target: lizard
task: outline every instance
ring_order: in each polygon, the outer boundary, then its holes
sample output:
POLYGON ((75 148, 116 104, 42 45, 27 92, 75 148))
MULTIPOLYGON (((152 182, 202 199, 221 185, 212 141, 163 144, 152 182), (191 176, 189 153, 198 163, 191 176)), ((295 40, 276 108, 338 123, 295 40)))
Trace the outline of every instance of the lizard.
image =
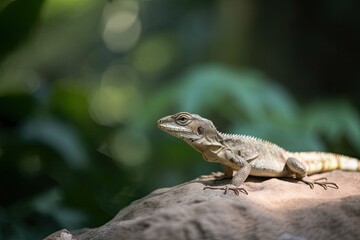
POLYGON ((184 112, 181 112, 161 118, 156 122, 159 129, 167 133, 183 140, 197 151, 201 153, 204 159, 209 162, 213 162, 223 164, 224 172, 221 176, 214 173, 208 176, 212 176, 217 180, 227 178, 231 178, 231 182, 223 186, 205 186, 204 189, 218 189, 223 190, 225 195, 229 191, 233 191, 237 196, 240 193, 248 194, 247 190, 241 186, 249 175, 261 177, 291 177, 308 184, 312 190, 315 185, 319 185, 326 190, 329 187, 338 189, 338 185, 333 182, 329 182, 326 178, 314 179, 307 176, 314 174, 338 169, 352 171, 360 171, 360 164, 358 159, 338 154, 322 152, 290 152, 269 141, 247 135, 223 133, 217 130, 212 121, 195 114, 184 112))

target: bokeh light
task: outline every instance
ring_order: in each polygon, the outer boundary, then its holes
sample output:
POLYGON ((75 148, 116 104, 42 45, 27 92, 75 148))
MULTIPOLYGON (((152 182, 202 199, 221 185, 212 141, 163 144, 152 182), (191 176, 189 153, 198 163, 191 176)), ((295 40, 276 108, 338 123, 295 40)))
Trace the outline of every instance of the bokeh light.
POLYGON ((138 111, 142 101, 141 99, 141 95, 136 85, 137 79, 136 73, 128 66, 120 65, 113 65, 104 72, 101 82, 100 87, 96 88, 90 99, 90 113, 95 121, 102 125, 113 126, 129 119, 138 111))
POLYGON ((170 35, 164 34, 162 35, 157 35, 149 38, 143 41, 136 50, 134 54, 134 65, 137 69, 145 74, 153 75, 158 73, 170 66, 175 60, 179 50, 176 43, 175 39, 170 35))
POLYGON ((102 34, 103 39, 108 49, 114 52, 124 52, 132 48, 138 41, 140 37, 142 27, 140 19, 138 17, 138 8, 139 10, 138 2, 134 0, 130 1, 117 1, 112 3, 108 3, 105 7, 103 15, 104 20, 105 24, 102 34))
POLYGON ((150 143, 147 137, 142 133, 138 131, 134 131, 128 130, 122 131, 118 130, 114 135, 111 140, 109 145, 111 157, 123 165, 130 167, 134 167, 143 164, 147 160, 150 153, 150 143))

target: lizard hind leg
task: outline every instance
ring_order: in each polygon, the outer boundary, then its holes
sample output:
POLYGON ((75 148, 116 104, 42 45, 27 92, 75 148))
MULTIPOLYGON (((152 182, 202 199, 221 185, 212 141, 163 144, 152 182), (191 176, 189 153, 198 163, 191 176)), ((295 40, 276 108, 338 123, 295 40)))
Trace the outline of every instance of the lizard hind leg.
POLYGON ((291 157, 290 156, 287 160, 286 165, 289 169, 292 172, 296 174, 296 178, 305 183, 309 185, 311 189, 313 189, 315 184, 319 185, 325 189, 326 191, 328 187, 329 187, 337 189, 339 188, 337 184, 332 182, 328 182, 326 178, 312 179, 307 176, 307 171, 306 167, 303 163, 296 159, 291 157))

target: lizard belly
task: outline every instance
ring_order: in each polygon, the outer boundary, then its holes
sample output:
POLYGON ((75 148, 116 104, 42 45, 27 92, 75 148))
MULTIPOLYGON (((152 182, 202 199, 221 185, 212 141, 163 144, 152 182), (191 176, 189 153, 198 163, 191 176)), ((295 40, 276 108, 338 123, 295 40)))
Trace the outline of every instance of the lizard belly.
POLYGON ((280 161, 276 162, 271 162, 271 163, 267 160, 261 159, 257 159, 250 162, 249 163, 251 166, 250 176, 274 177, 284 177, 289 176, 289 174, 286 168, 286 166, 285 162, 280 161))

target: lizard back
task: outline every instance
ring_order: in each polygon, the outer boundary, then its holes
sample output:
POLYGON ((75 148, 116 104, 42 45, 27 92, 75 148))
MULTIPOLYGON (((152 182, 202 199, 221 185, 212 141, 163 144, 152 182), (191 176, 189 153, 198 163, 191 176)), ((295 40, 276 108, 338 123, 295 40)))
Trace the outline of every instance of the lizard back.
POLYGON ((229 148, 236 154, 240 156, 246 160, 252 167, 250 175, 255 176, 278 177, 285 177, 290 175, 289 170, 285 167, 287 159, 287 152, 282 148, 275 144, 265 140, 258 138, 246 135, 228 134, 219 132, 219 134, 222 138, 221 143, 225 146, 229 148), (269 164, 270 161, 273 164, 269 164))

